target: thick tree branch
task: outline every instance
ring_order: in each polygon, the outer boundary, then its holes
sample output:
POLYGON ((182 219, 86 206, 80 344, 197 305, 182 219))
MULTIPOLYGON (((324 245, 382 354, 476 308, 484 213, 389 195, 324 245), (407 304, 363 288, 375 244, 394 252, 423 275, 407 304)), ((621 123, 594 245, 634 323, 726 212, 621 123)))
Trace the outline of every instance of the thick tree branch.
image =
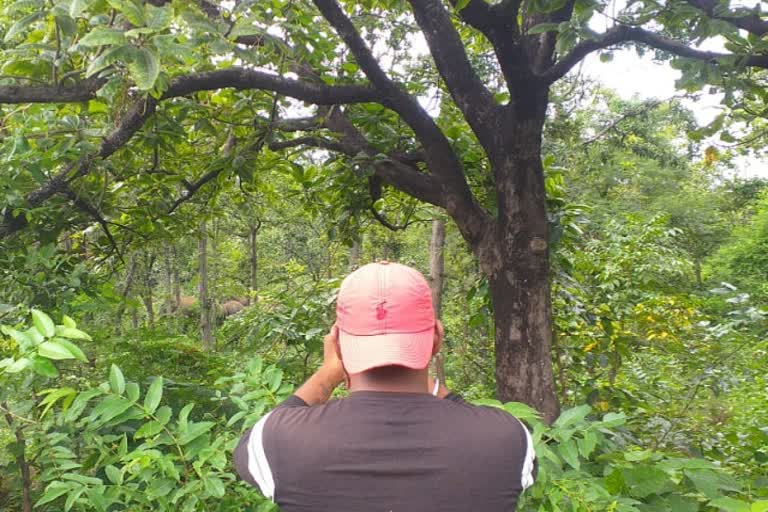
POLYGON ((439 0, 411 0, 410 3, 416 20, 423 32, 438 70, 450 92, 454 101, 459 108, 483 147, 487 150, 495 146, 497 134, 500 128, 499 122, 501 107, 497 105, 493 96, 478 77, 467 56, 464 45, 450 18, 449 13, 439 0))
POLYGON ((725 21, 737 27, 757 36, 762 36, 768 32, 768 21, 764 20, 756 13, 742 14, 729 10, 724 11, 718 8, 719 3, 715 0, 687 0, 688 4, 702 11, 710 18, 725 21))
POLYGON ((354 156, 359 152, 355 147, 323 137, 315 136, 303 136, 281 141, 271 142, 268 146, 270 150, 277 151, 284 149, 302 146, 308 146, 340 153, 350 156, 354 156))
MULTIPOLYGON (((365 86, 329 86, 291 79, 253 70, 235 67, 222 70, 179 76, 173 79, 162 100, 190 94, 194 92, 224 88, 271 90, 283 95, 318 104, 332 104, 376 101, 381 96, 376 90, 365 86)), ((26 207, 33 208, 38 207, 51 197, 64 191, 68 182, 89 173, 94 160, 107 158, 124 145, 154 112, 157 104, 156 100, 149 98, 138 100, 123 117, 121 123, 109 136, 104 139, 98 153, 85 156, 78 161, 67 165, 46 183, 26 196, 26 207)), ((0 226, 0 238, 18 231, 27 225, 26 217, 22 215, 16 216, 9 210, 0 226)))
POLYGON ((97 92, 106 81, 102 78, 90 78, 74 85, 62 86, 51 85, 31 86, 21 86, 17 85, 5 86, 0 86, 0 104, 39 103, 65 103, 86 101, 95 98, 97 92))
POLYGON ((741 65, 768 69, 768 55, 740 55, 705 51, 692 48, 681 42, 640 28, 624 26, 616 26, 595 39, 583 41, 577 45, 556 64, 539 76, 548 83, 552 83, 562 77, 590 53, 626 42, 636 42, 681 57, 715 63, 730 59, 741 65))
MULTIPOLYGON (((433 204, 444 207, 454 218, 468 240, 477 240, 484 236, 488 226, 489 215, 475 202, 465 178, 461 163, 446 137, 426 111, 421 107, 416 99, 386 76, 350 20, 334 0, 313 0, 324 17, 334 28, 352 52, 358 64, 374 86, 385 96, 384 104, 397 112, 413 131, 424 149, 427 164, 433 176, 426 175, 396 161, 391 165, 384 162, 376 167, 383 177, 405 192, 433 204), (461 218, 457 218, 458 212, 462 212, 461 218), (436 189, 438 182, 441 190, 436 189)), ((458 37, 452 27, 454 37, 458 37)))
MULTIPOLYGON (((518 19, 521 4, 520 0, 503 0, 492 5, 484 0, 471 0, 459 12, 460 18, 467 24, 473 27, 483 34, 493 46, 499 64, 506 83, 510 92, 524 87, 531 74, 531 67, 522 44, 518 19)), ((451 4, 456 7, 459 0, 450 0, 451 4)))
POLYGON ((371 87, 359 85, 349 85, 331 86, 287 78, 251 69, 235 67, 225 69, 180 76, 173 79, 169 89, 163 94, 163 99, 187 95, 194 92, 227 88, 232 88, 241 90, 256 89, 273 91, 279 94, 319 105, 326 105, 373 102, 381 102, 382 98, 381 94, 371 87))

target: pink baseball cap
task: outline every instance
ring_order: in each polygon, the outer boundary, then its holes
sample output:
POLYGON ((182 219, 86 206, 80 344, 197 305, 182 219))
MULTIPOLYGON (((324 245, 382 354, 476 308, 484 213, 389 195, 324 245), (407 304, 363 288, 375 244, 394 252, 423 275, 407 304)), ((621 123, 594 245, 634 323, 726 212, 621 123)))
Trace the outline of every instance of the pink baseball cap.
POLYGON ((435 318, 430 288, 422 274, 410 267, 385 261, 363 265, 344 279, 339 290, 337 301, 337 324, 343 363, 348 373, 359 373, 373 368, 391 365, 397 365, 415 369, 424 369, 428 364, 432 354, 435 325, 435 318))

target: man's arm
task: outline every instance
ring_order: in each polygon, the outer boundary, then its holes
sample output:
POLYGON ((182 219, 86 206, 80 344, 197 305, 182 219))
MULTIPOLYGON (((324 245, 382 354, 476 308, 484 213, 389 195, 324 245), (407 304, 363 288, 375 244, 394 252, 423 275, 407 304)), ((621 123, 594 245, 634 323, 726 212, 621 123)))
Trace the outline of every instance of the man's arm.
POLYGON ((244 434, 234 452, 234 464, 237 472, 244 481, 259 488, 266 497, 273 498, 275 491, 275 484, 270 463, 267 459, 264 447, 264 432, 268 418, 278 409, 289 407, 303 407, 325 403, 330 397, 334 389, 345 380, 346 375, 335 348, 338 337, 338 328, 334 325, 324 340, 324 360, 321 366, 292 396, 287 399, 274 410, 262 417, 258 423, 244 434))
POLYGON ((309 405, 313 405, 322 404, 328 401, 333 391, 339 384, 345 380, 346 374, 341 361, 337 354, 336 347, 338 340, 338 327, 334 325, 324 340, 324 358, 321 367, 293 394, 309 405))

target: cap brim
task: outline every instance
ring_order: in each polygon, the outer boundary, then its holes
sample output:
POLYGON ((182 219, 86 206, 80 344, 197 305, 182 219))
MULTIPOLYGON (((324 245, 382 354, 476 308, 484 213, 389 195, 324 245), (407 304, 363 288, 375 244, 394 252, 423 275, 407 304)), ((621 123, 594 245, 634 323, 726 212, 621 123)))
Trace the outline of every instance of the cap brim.
POLYGON ((397 365, 413 369, 423 369, 427 367, 432 354, 434 335, 434 326, 427 330, 414 333, 391 333, 375 335, 356 335, 339 330, 339 341, 343 364, 348 373, 360 373, 375 368, 384 366, 397 365))

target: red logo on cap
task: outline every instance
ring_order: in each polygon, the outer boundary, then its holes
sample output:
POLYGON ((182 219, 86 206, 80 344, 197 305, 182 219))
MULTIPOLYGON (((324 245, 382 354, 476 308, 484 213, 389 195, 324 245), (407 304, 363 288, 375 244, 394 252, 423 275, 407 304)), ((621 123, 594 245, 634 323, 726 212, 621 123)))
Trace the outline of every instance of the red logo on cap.
POLYGON ((386 317, 387 313, 386 309, 384 307, 385 301, 380 303, 379 303, 377 307, 377 315, 376 313, 377 320, 382 320, 386 317))

